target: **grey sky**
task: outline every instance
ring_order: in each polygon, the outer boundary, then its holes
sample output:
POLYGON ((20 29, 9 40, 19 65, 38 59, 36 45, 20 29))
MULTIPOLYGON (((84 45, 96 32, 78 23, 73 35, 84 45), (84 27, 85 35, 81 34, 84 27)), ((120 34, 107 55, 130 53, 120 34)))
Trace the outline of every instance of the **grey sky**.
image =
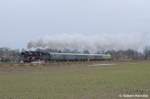
POLYGON ((118 33, 125 33, 142 32, 142 33, 146 32, 150 33, 150 27, 149 29, 150 23, 150 0, 0 0, 0 47, 4 46, 16 48, 25 47, 28 41, 40 36, 51 35, 55 33, 69 33, 67 34, 75 33, 79 33, 83 34, 90 33, 88 34, 95 33, 110 33, 115 35, 118 33))

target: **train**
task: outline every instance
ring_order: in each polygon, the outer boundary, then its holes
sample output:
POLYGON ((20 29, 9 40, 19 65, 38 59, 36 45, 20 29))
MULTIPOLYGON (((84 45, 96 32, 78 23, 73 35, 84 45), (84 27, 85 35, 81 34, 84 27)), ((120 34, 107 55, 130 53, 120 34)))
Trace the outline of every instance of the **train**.
POLYGON ((91 54, 75 53, 66 53, 50 52, 34 51, 23 51, 25 52, 21 52, 21 59, 23 63, 28 63, 38 61, 48 62, 57 61, 87 61, 102 60, 111 60, 112 58, 110 54, 91 54))

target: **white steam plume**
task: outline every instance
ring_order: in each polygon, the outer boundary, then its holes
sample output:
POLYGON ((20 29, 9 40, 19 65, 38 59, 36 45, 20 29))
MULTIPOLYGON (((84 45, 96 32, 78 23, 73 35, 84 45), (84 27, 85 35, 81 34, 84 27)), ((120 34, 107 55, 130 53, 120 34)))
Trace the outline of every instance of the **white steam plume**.
POLYGON ((83 51, 84 50, 88 50, 91 52, 95 52, 105 50, 124 50, 131 49, 139 51, 143 51, 144 47, 150 45, 150 35, 147 33, 125 33, 127 34, 123 33, 117 34, 112 33, 108 34, 109 33, 93 34, 78 34, 80 33, 72 34, 68 34, 65 33, 61 34, 52 34, 48 36, 42 37, 40 37, 34 40, 31 40, 28 44, 28 48, 48 48, 62 50, 66 49, 83 51))

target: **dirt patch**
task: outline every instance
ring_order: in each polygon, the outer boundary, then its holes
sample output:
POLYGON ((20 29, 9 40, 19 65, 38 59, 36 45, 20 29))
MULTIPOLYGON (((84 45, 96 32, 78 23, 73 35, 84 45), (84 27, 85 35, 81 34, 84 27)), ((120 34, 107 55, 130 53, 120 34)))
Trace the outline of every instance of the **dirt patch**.
POLYGON ((110 64, 106 63, 108 64, 95 64, 89 65, 87 65, 92 67, 93 66, 113 66, 117 64, 110 64))

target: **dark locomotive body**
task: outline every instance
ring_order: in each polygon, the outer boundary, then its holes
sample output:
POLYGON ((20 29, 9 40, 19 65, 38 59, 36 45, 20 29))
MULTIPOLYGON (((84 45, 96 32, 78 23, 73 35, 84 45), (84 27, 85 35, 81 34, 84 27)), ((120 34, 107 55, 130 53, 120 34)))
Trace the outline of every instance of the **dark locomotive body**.
POLYGON ((48 62, 50 58, 50 55, 49 54, 45 52, 35 51, 23 51, 25 52, 21 52, 21 58, 22 62, 27 63, 33 62, 36 61, 43 61, 48 62))
POLYGON ((26 51, 21 53, 22 62, 26 63, 38 61, 48 62, 53 61, 84 61, 99 60, 109 60, 111 59, 111 55, 107 54, 88 54, 72 53, 58 53, 50 52, 34 51, 26 51))

